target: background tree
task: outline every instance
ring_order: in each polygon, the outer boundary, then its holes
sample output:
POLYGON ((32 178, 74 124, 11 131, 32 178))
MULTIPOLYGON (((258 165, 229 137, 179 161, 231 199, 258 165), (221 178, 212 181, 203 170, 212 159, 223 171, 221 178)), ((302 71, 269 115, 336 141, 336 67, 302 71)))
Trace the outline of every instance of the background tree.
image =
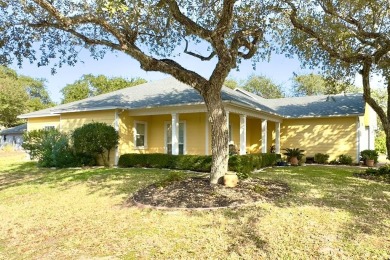
POLYGON ((239 82, 234 79, 230 78, 225 81, 224 85, 228 87, 233 89, 238 88, 242 88, 250 92, 265 98, 280 98, 285 96, 281 86, 276 84, 269 78, 265 76, 259 75, 251 75, 245 80, 240 80, 239 82))
POLYGON ((229 78, 225 80, 224 85, 225 86, 229 88, 234 89, 240 87, 239 82, 238 83, 235 79, 231 78, 229 78))
POLYGON ((7 127, 15 126, 21 123, 21 121, 17 119, 17 116, 23 113, 30 112, 49 107, 53 105, 44 84, 44 81, 40 79, 34 79, 30 77, 19 75, 13 70, 3 66, 0 66, 0 125, 7 127))
POLYGON ((307 96, 318 95, 335 94, 339 94, 343 92, 348 93, 357 93, 363 90, 351 84, 344 82, 338 82, 325 77, 319 74, 310 73, 305 75, 294 75, 293 80, 293 96, 307 96))
POLYGON ((390 2, 386 0, 369 1, 365 0, 343 0, 337 1, 323 0, 304 2, 297 0, 283 0, 286 4, 286 8, 282 9, 291 25, 291 30, 285 30, 279 40, 287 46, 284 50, 298 55, 304 61, 304 65, 311 67, 319 67, 327 74, 332 76, 336 79, 352 80, 357 73, 361 74, 365 101, 372 107, 379 117, 386 135, 386 142, 387 150, 390 151, 390 110, 385 111, 378 103, 372 95, 372 87, 370 83, 370 76, 375 73, 380 75, 384 78, 388 96, 390 92, 390 12, 390 2))
POLYGON ((157 71, 169 74, 197 90, 204 99, 208 112, 212 135, 212 152, 211 183, 217 183, 227 171, 228 153, 228 132, 225 112, 220 94, 223 83, 232 68, 236 68, 242 59, 251 59, 255 62, 265 57, 272 49, 264 36, 269 28, 275 27, 274 1, 269 0, 263 1, 258 0, 246 1, 227 0, 207 1, 202 0, 186 1, 163 0, 159 1, 149 0, 142 0, 62 1, 32 0, 26 1, 10 0, 0 5, 0 25, 1 37, 0 61, 9 62, 15 57, 20 65, 23 59, 37 60, 38 65, 48 65, 50 60, 56 59, 57 63, 53 67, 53 71, 64 64, 74 65, 77 61, 80 46, 88 48, 94 58, 102 58, 105 51, 120 51, 139 61, 142 69, 149 71, 157 71), (215 66, 207 79, 198 73, 184 67, 175 60, 173 56, 184 53, 202 61, 215 60, 215 66), (40 52, 34 50, 39 44, 40 52), (210 52, 205 54, 207 45, 210 52))
POLYGON ((71 84, 66 85, 61 91, 63 95, 62 104, 67 103, 98 95, 129 87, 148 82, 141 78, 135 78, 127 79, 119 77, 114 77, 110 78, 102 75, 95 76, 91 74, 86 74, 88 75, 83 75, 80 79, 71 84))
POLYGON ((244 84, 243 83, 243 88, 248 91, 255 94, 267 99, 277 98, 281 98, 285 96, 282 89, 280 85, 275 84, 270 78, 264 76, 256 75, 251 75, 251 77, 250 75, 244 84))

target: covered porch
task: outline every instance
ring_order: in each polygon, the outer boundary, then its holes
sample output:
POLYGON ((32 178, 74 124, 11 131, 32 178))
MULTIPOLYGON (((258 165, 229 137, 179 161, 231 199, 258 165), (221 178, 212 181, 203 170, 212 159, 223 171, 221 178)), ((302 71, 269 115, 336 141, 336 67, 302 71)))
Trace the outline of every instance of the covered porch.
MULTIPOLYGON (((116 112, 116 124, 120 133, 121 139, 118 151, 118 155, 126 153, 153 153, 186 154, 211 155, 211 127, 206 109, 203 105, 201 106, 175 107, 160 109, 125 110, 116 112)), ((274 146, 273 152, 280 153, 280 130, 281 118, 268 115, 260 111, 254 111, 230 105, 225 105, 229 132, 229 146, 234 147, 239 155, 251 153, 264 153, 271 152, 271 146, 274 146)))

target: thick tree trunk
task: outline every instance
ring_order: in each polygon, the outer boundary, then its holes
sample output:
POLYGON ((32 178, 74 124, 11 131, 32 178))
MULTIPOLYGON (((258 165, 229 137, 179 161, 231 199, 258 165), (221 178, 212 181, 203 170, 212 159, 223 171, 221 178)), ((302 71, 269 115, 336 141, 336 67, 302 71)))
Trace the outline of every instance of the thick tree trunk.
POLYGON ((369 74, 370 76, 371 64, 367 62, 363 64, 363 69, 361 73, 362 75, 363 87, 364 95, 364 99, 372 108, 377 114, 382 124, 385 133, 386 141, 387 159, 390 159, 390 97, 390 78, 386 76, 387 90, 388 95, 387 106, 387 111, 385 112, 383 108, 372 98, 371 93, 371 88, 369 74))
POLYGON ((224 175, 225 175, 228 169, 228 161, 229 157, 228 152, 228 134, 227 119, 225 110, 223 106, 220 90, 216 93, 212 93, 208 92, 204 97, 205 102, 208 110, 209 120, 211 124, 212 157, 212 163, 210 177, 210 182, 213 186, 213 184, 221 183, 224 175))

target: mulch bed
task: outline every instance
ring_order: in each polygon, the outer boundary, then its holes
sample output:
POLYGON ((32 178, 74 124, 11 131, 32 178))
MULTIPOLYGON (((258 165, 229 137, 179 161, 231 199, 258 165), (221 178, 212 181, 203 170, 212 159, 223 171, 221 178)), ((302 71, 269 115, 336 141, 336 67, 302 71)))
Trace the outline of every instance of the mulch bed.
POLYGON ((154 184, 138 191, 132 198, 135 202, 145 205, 157 207, 180 208, 203 208, 226 207, 236 207, 245 204, 276 199, 288 193, 290 189, 286 183, 280 182, 253 178, 240 181, 238 185, 234 188, 228 188, 222 185, 215 185, 211 186, 209 183, 209 178, 203 177, 194 177, 179 181, 172 182, 164 186, 154 184))

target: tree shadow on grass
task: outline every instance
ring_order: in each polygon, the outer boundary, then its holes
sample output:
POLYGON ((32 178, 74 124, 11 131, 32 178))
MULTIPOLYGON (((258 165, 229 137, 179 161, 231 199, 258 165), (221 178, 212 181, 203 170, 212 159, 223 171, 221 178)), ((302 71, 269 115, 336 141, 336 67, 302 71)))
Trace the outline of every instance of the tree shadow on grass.
MULTIPOLYGON (((288 197, 275 201, 275 205, 282 207, 309 205, 320 207, 332 208, 345 211, 351 214, 354 221, 345 228, 348 236, 352 236, 357 229, 363 233, 370 234, 378 232, 378 227, 382 227, 384 222, 390 217, 390 184, 361 179, 353 176, 353 172, 360 171, 356 168, 340 168, 318 167, 312 166, 310 167, 302 167, 299 169, 271 170, 260 177, 281 179, 288 182, 293 191, 288 197)), ((386 227, 388 231, 390 227, 386 227)))
POLYGON ((118 195, 120 194, 129 195, 133 193, 137 190, 154 182, 162 180, 167 177, 167 170, 130 168, 125 169, 119 168, 101 168, 103 167, 80 169, 82 168, 71 168, 63 169, 43 168, 37 167, 36 162, 27 162, 25 163, 10 165, 9 169, 4 170, 0 170, 0 191, 13 187, 24 185, 33 185, 48 184, 60 189, 68 189, 76 185, 83 183, 90 189, 90 193, 104 191, 108 195, 118 195))

